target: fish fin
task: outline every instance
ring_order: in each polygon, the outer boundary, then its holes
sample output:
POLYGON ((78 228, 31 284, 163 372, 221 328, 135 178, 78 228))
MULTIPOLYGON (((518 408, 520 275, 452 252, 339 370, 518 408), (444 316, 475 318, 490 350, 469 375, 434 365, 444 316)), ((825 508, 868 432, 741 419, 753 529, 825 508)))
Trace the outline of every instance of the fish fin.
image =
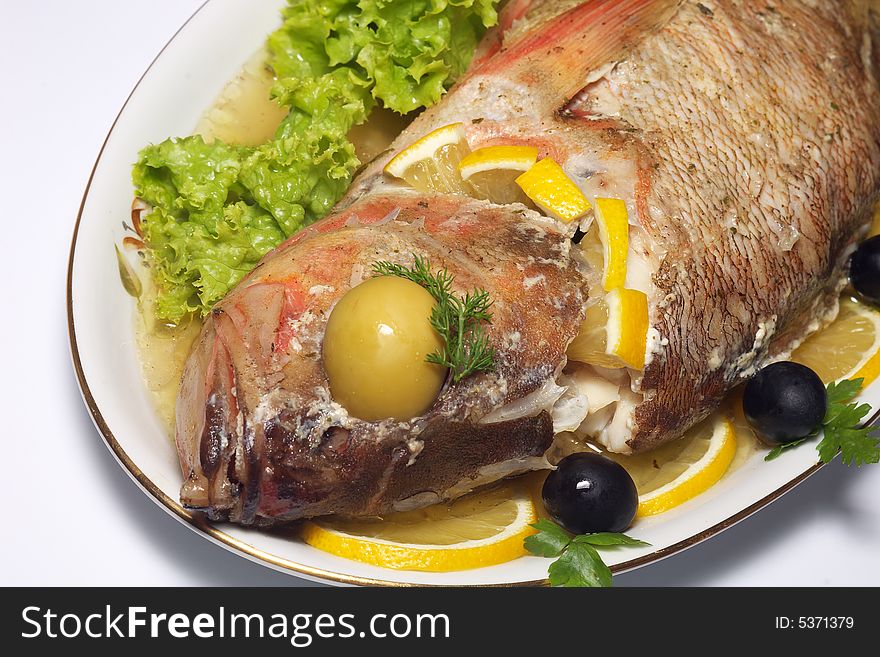
MULTIPOLYGON (((542 89, 546 98, 558 104, 572 97, 582 89, 591 71, 624 57, 629 50, 644 37, 663 27, 682 5, 682 0, 592 0, 578 5, 547 21, 537 21, 536 26, 527 30, 517 29, 517 37, 511 43, 509 38, 497 53, 479 63, 473 70, 473 75, 499 74, 512 77, 524 85, 542 89)), ((522 20, 529 21, 528 12, 522 20)))

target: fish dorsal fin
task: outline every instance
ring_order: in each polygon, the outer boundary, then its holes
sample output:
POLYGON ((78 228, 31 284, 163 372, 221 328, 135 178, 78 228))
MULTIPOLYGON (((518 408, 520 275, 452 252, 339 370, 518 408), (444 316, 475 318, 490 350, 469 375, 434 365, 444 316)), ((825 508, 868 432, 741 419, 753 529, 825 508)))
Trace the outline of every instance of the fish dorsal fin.
POLYGON ((528 28, 519 23, 509 36, 502 35, 502 45, 498 51, 480 61, 472 70, 471 75, 501 75, 513 78, 525 85, 543 90, 542 97, 554 104, 560 104, 573 96, 583 87, 590 72, 625 57, 628 50, 646 36, 662 28, 682 4, 684 0, 587 0, 547 20, 540 7, 547 3, 533 2, 518 21, 524 22, 535 21, 534 27, 528 28))

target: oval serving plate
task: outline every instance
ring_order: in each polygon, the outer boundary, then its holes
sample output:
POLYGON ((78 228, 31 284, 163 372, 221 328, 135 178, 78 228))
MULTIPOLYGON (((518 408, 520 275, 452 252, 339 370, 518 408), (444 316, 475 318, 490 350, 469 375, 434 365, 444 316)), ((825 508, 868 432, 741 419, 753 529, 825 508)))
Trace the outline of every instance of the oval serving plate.
MULTIPOLYGON (((114 247, 124 236, 123 221, 128 220, 132 198, 130 169, 138 151, 148 143, 191 133, 200 116, 277 25, 283 1, 243 3, 232 0, 210 0, 182 27, 152 63, 124 105, 101 150, 82 201, 70 253, 67 300, 69 332, 73 360, 83 397, 101 434, 121 465, 153 500, 197 532, 236 553, 276 569, 315 580, 352 584, 409 585, 509 585, 546 583, 548 560, 529 556, 502 565, 451 573, 429 573, 389 570, 331 556, 293 539, 228 524, 212 524, 179 506, 178 497, 181 477, 175 448, 167 438, 142 379, 133 330, 134 303, 120 283, 114 247)), ((800 449, 766 464, 761 451, 706 493, 665 514, 638 521, 629 533, 652 546, 610 552, 605 556, 614 573, 629 570, 662 559, 721 532, 784 494, 818 469, 815 449, 800 449)), ((861 397, 875 408, 880 400, 880 383, 872 384, 861 397)))

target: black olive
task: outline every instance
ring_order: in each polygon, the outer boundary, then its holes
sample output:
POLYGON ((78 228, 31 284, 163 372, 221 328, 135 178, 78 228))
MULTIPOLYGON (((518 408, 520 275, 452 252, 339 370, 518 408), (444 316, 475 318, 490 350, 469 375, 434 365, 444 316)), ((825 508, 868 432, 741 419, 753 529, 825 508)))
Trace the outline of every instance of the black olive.
POLYGON ((778 362, 764 368, 746 384, 743 396, 743 407, 744 413, 751 426, 762 440, 772 446, 784 444, 807 437, 820 425, 826 413, 827 401, 826 387, 816 373, 806 366, 792 362, 778 362))
POLYGON ((867 301, 876 305, 880 305, 880 235, 868 239, 861 243, 854 253, 850 262, 850 282, 859 295, 867 301))
POLYGON ((542 490, 542 498, 549 513, 562 527, 575 534, 603 532, 623 532, 630 526, 635 516, 638 505, 638 493, 632 478, 620 464, 597 453, 579 453, 570 455, 561 460, 556 469, 547 477, 542 490))

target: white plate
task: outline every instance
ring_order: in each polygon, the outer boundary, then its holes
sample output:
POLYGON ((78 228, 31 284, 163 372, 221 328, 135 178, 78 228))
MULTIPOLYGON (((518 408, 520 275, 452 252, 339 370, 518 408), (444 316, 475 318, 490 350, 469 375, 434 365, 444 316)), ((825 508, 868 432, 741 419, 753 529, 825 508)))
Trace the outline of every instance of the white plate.
MULTIPOLYGON (((232 0, 210 0, 179 31, 150 66, 123 107, 101 151, 84 196, 71 249, 68 283, 68 317, 72 354, 83 396, 98 428, 122 466, 151 498, 199 533, 234 552, 277 569, 313 579, 355 584, 422 585, 504 585, 545 582, 549 560, 530 556, 501 565, 454 573, 424 573, 384 569, 332 556, 297 541, 227 524, 212 525, 181 507, 178 502, 181 475, 175 450, 167 439, 142 381, 133 332, 133 301, 121 286, 113 247, 124 237, 122 222, 128 219, 132 195, 130 169, 140 147, 173 135, 189 135, 203 112, 279 22, 279 10, 284 1, 245 3, 232 0)), ((652 545, 605 553, 612 570, 618 572, 649 564, 713 536, 778 498, 818 469, 814 448, 797 449, 767 464, 760 453, 705 494, 665 514, 637 522, 630 533, 652 545)), ((880 384, 874 383, 862 397, 876 407, 880 401, 880 384)))

